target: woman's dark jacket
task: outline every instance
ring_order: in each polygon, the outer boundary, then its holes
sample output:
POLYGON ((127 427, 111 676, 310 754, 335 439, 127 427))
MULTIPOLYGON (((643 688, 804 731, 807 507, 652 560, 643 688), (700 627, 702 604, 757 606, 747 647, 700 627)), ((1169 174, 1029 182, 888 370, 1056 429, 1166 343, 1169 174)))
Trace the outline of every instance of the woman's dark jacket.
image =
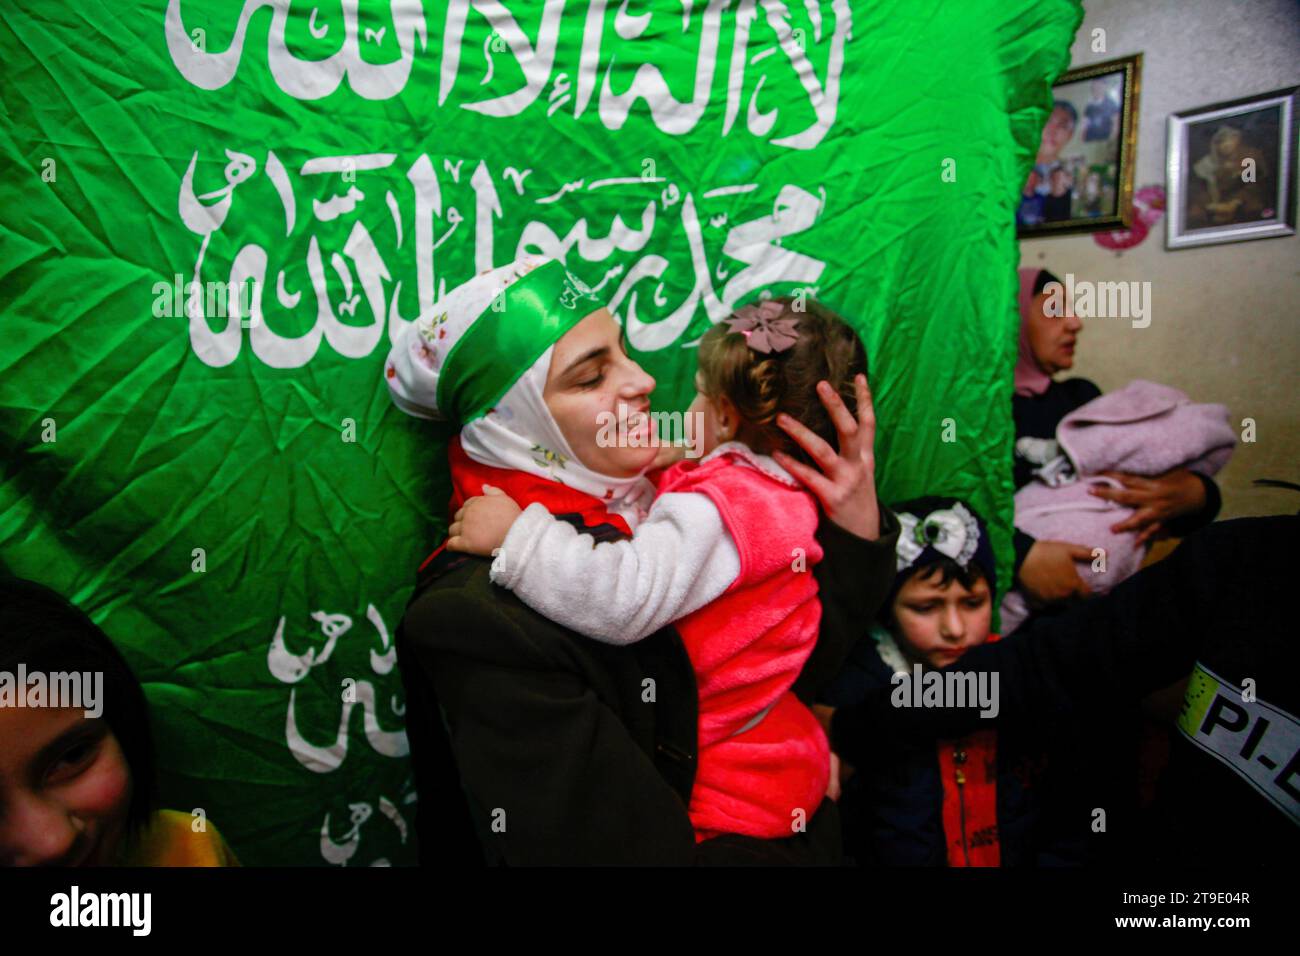
MULTIPOLYGON (((776 842, 729 835, 697 844, 686 812, 696 769, 697 691, 692 667, 677 632, 671 627, 622 648, 589 640, 539 615, 508 591, 489 582, 489 560, 441 553, 424 571, 398 632, 398 655, 407 697, 406 717, 419 799, 417 821, 422 864, 549 864, 838 863, 842 850, 835 806, 826 801, 807 823, 807 831, 776 842)), ((820 637, 793 690, 806 702, 837 673, 863 622, 874 616, 892 584, 898 524, 882 510, 882 535, 873 543, 850 535, 823 518, 818 534, 826 558, 815 567, 823 613, 820 637)), ((613 528, 582 529, 604 540, 613 528)), ((592 581, 591 600, 601 600, 601 582, 592 581)))

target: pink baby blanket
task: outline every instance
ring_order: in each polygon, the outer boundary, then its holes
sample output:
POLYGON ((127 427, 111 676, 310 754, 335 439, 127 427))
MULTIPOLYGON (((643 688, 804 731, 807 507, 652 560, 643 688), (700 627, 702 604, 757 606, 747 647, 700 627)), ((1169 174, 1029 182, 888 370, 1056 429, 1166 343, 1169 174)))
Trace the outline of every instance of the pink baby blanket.
MULTIPOLYGON (((1109 470, 1150 477, 1183 467, 1212 477, 1230 458, 1236 441, 1225 405, 1194 403, 1178 389, 1137 379, 1125 387, 1094 399, 1067 415, 1057 428, 1057 444, 1074 471, 1075 480, 1052 486, 1035 479, 1015 495, 1015 526, 1037 539, 1066 541, 1095 549, 1093 560, 1078 562, 1080 574, 1094 592, 1103 593, 1139 570, 1147 549, 1137 545, 1135 532, 1111 533, 1110 528, 1133 513, 1133 509, 1091 496, 1086 489, 1099 483, 1119 488, 1121 484, 1098 473, 1109 470)), ((1002 605, 1002 634, 1011 634, 1030 613, 1024 595, 1017 589, 1008 593, 1002 605)))

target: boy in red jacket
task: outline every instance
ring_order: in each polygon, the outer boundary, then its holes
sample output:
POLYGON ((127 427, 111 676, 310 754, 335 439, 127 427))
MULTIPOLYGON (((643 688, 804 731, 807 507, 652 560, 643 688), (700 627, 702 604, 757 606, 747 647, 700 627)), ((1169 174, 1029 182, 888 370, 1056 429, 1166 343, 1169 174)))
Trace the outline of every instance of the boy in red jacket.
MULTIPOLYGON (((1042 766, 1038 748, 1023 733, 1002 731, 1003 741, 990 723, 963 736, 926 743, 875 735, 863 744, 869 757, 846 782, 841 806, 848 854, 862 864, 897 865, 997 866, 1041 861, 1036 846, 1038 810, 1035 792, 1042 766)), ((983 523, 971 507, 954 498, 926 497, 896 506, 901 529, 897 550, 897 578, 869 639, 861 641, 827 696, 828 703, 844 707, 885 686, 892 686, 891 701, 896 706, 967 706, 996 717, 999 687, 986 675, 971 675, 972 680, 942 680, 939 670, 957 662, 971 648, 999 639, 991 630, 994 560, 983 523)), ((828 720, 831 708, 819 707, 819 715, 828 720)))

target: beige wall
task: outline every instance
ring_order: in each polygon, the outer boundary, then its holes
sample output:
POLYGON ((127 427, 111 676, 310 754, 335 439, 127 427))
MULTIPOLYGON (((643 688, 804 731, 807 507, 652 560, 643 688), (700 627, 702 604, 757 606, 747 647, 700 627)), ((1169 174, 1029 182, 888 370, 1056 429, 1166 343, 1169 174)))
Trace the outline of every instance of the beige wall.
MULTIPOLYGON (((1136 330, 1127 319, 1096 318, 1087 323, 1073 370, 1108 391, 1137 377, 1177 386, 1199 401, 1226 403, 1237 427, 1247 416, 1257 423, 1256 443, 1242 443, 1218 479, 1224 495, 1223 517, 1300 511, 1300 493, 1252 487, 1252 478, 1273 477, 1300 483, 1300 235, 1171 251, 1164 249, 1164 219, 1141 245, 1118 254, 1099 247, 1089 235, 1023 241, 1021 265, 1046 267, 1063 278, 1067 272, 1091 281, 1150 281, 1152 299, 1151 326, 1136 330)), ((1085 17, 1072 49, 1072 67, 1141 52, 1143 56, 1135 185, 1165 184, 1166 122, 1170 113, 1300 84, 1300 5, 1294 0, 1084 0, 1085 17), (1092 30, 1105 28, 1107 52, 1091 52, 1092 30)))

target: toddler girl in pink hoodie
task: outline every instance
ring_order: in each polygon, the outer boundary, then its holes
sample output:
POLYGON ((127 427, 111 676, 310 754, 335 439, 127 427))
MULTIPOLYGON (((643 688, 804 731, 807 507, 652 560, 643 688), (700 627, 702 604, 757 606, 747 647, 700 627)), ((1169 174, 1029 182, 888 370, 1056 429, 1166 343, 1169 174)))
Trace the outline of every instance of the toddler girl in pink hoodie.
POLYGON ((700 459, 679 461, 661 474, 654 504, 630 540, 597 543, 535 504, 522 511, 506 495, 492 494, 468 500, 450 528, 449 549, 496 555, 491 578, 546 617, 600 642, 627 645, 671 623, 677 627, 695 670, 699 695, 698 768, 688 811, 699 841, 727 832, 774 839, 800 831, 828 791, 830 752, 817 718, 790 691, 817 639, 822 610, 811 569, 823 556, 814 534, 819 520, 816 501, 772 454, 805 455, 775 423, 783 412, 834 444, 835 430, 815 389, 823 379, 840 393, 853 413, 855 376, 865 373, 865 353, 855 331, 815 301, 799 312, 785 297, 741 309, 700 341, 696 399, 687 414, 697 416, 700 459))

